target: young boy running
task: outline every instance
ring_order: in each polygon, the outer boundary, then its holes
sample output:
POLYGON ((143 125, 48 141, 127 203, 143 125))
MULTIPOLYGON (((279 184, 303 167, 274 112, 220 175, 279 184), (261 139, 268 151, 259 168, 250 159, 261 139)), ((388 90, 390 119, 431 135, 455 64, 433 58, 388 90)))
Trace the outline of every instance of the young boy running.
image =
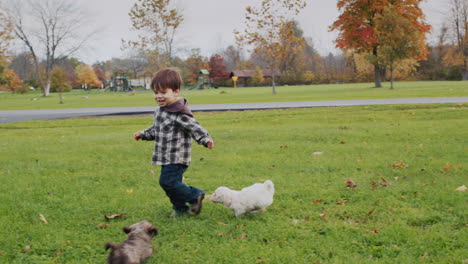
POLYGON ((182 181, 184 173, 190 164, 191 158, 191 152, 192 138, 199 144, 204 146, 210 149, 214 149, 214 142, 206 130, 195 120, 191 111, 187 106, 187 100, 179 96, 182 83, 182 79, 178 71, 171 69, 163 69, 156 74, 151 83, 151 87, 154 92, 155 99, 159 107, 156 108, 154 116, 154 124, 150 127, 133 135, 135 140, 155 140, 155 149, 153 153, 152 160, 152 165, 161 165, 161 171, 159 183, 172 203, 174 211, 170 216, 177 216, 185 214, 196 215, 200 213, 202 206, 202 201, 205 195, 204 191, 194 187, 185 185, 182 181))

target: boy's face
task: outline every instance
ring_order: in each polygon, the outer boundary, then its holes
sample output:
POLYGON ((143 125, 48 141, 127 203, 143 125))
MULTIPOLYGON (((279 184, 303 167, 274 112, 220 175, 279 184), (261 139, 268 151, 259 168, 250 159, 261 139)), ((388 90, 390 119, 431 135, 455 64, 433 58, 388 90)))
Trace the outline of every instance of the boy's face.
POLYGON ((180 90, 173 91, 172 89, 160 89, 162 90, 157 90, 154 94, 155 101, 156 101, 159 106, 163 107, 171 104, 176 102, 179 98, 178 98, 180 90))

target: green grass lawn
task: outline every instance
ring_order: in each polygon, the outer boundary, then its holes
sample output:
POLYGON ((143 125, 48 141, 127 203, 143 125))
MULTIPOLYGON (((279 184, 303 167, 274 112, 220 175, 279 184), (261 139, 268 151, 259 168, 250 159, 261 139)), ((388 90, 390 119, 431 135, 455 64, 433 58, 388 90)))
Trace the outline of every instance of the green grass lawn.
POLYGON ((170 204, 158 183, 159 167, 149 165, 153 143, 132 140, 132 133, 151 125, 151 115, 140 117, 87 118, 45 121, 32 121, 0 124, 0 223, 0 263, 105 263, 104 244, 108 241, 120 242, 126 239, 121 227, 146 219, 158 227, 161 233, 152 240, 155 252, 147 263, 467 263, 467 193, 454 190, 461 185, 467 185, 467 150, 466 139, 468 110, 466 104, 435 104, 425 105, 365 106, 212 113, 196 113, 197 120, 207 128, 215 140, 215 149, 209 150, 197 145, 193 149, 192 164, 186 173, 186 183, 205 189, 209 194, 222 185, 237 189, 269 179, 276 184, 275 200, 265 213, 237 218, 223 205, 205 202, 202 213, 195 217, 166 218, 171 212, 170 204), (126 217, 107 221, 103 216, 121 213, 126 217), (344 182, 351 178, 358 186, 350 189, 344 182), (40 213, 48 220, 46 225, 40 217, 40 213))
MULTIPOLYGON (((316 101, 331 100, 367 99, 386 98, 445 97, 468 96, 468 82, 458 81, 419 81, 417 82, 396 82, 396 89, 389 89, 389 84, 384 82, 384 88, 373 88, 373 83, 316 85, 294 86, 278 86, 276 95, 272 95, 271 87, 227 88, 199 90, 183 90, 182 96, 188 98, 191 104, 245 103, 256 102, 316 101)), ((132 106, 148 106, 155 105, 151 91, 131 93, 119 93, 101 92, 97 89, 89 92, 81 91, 75 91, 63 94, 65 104, 60 104, 59 96, 56 92, 44 98, 40 92, 31 92, 23 95, 7 93, 0 94, 0 110, 47 109, 74 108, 111 107, 132 106)))

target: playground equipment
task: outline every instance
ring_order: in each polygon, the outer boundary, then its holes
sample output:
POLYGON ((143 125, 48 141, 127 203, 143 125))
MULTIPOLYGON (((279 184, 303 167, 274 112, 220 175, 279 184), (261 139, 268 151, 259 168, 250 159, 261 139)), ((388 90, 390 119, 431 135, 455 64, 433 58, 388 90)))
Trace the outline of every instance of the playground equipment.
POLYGON ((128 79, 127 79, 123 73, 117 73, 117 76, 110 81, 110 91, 125 91, 123 92, 131 91, 133 90, 129 83, 128 79))
POLYGON ((198 80, 193 89, 196 89, 201 90, 205 88, 205 85, 210 84, 210 80, 208 76, 209 76, 209 71, 206 69, 201 69, 198 73, 198 80))

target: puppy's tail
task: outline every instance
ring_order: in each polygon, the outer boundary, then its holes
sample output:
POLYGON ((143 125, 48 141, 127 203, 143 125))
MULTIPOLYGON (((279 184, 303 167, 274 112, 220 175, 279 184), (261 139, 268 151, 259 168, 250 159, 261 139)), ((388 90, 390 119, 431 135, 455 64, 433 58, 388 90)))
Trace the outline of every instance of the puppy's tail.
POLYGON ((264 183, 266 187, 270 192, 274 192, 274 185, 272 181, 270 180, 265 181, 264 183))
POLYGON ((113 250, 118 246, 111 242, 109 242, 105 244, 105 248, 106 252, 109 248, 112 248, 113 250))

